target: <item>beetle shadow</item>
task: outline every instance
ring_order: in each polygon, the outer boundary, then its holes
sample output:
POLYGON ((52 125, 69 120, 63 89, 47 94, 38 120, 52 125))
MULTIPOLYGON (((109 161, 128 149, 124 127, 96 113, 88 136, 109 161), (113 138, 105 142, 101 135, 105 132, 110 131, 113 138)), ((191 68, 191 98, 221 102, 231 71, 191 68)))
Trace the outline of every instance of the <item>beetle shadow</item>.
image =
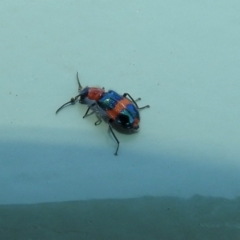
MULTIPOLYGON (((104 123, 108 125, 109 123, 109 119, 110 119, 103 111, 99 111, 102 109, 95 110, 97 109, 92 109, 92 111, 85 116, 83 117, 85 118, 90 116, 95 115, 96 119, 95 124, 97 126, 104 122, 104 123)), ((138 128, 137 130, 133 129, 126 129, 121 126, 115 122, 113 122, 110 124, 113 129, 122 134, 124 134, 129 135, 134 134, 138 132, 138 128)))
POLYGON ((137 130, 133 129, 126 129, 122 127, 118 124, 114 122, 112 123, 111 124, 112 128, 118 132, 124 134, 129 135, 134 134, 138 132, 138 128, 137 130))

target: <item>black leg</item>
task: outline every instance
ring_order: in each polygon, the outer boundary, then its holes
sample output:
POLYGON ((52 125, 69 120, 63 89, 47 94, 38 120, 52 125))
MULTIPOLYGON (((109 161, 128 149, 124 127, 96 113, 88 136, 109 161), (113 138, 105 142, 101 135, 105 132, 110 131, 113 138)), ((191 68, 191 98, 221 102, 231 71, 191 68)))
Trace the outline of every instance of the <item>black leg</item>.
POLYGON ((98 119, 95 123, 96 126, 100 124, 102 122, 101 118, 98 118, 98 119))
POLYGON ((111 132, 117 143, 117 146, 115 154, 117 157, 118 153, 119 145, 120 143, 115 134, 111 126, 111 124, 112 120, 110 118, 109 123, 109 129, 111 132))
POLYGON ((83 117, 84 119, 88 114, 88 113, 92 107, 96 105, 96 103, 94 103, 90 105, 87 110, 83 117))
POLYGON ((135 104, 138 109, 143 109, 151 107, 148 105, 141 107, 138 106, 136 102, 142 99, 140 98, 139 98, 135 100, 132 98, 130 94, 126 93, 125 94, 124 92, 123 97, 127 97, 127 95, 134 104, 135 104))
MULTIPOLYGON (((88 113, 92 107, 93 107, 97 104, 95 103, 94 103, 90 105, 87 110, 83 117, 84 118, 92 114, 93 112, 94 114, 94 110, 92 113, 88 114, 88 113)), ((98 119, 95 123, 95 126, 99 125, 99 123, 100 125, 102 121, 101 117, 96 114, 98 119)))
POLYGON ((136 102, 141 100, 141 98, 138 98, 134 100, 136 102))

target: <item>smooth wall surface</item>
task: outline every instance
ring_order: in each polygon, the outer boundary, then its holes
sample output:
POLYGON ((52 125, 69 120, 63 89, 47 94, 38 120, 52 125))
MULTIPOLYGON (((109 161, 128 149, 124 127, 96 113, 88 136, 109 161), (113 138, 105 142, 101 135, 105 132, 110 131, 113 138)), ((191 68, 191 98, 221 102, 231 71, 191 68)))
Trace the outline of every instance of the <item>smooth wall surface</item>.
POLYGON ((0 130, 0 204, 20 204, 97 199, 139 197, 148 195, 159 196, 191 197, 196 194, 207 196, 234 198, 240 195, 240 163, 239 92, 240 20, 239 15, 240 5, 239 1, 169 1, 90 1, 27 1, 1 0, 0 5, 0 95, 1 107, 0 130), (103 87, 123 93, 128 92, 135 98, 141 97, 141 105, 150 104, 152 108, 141 111, 141 128, 138 134, 128 135, 116 133, 121 143, 118 157, 114 156, 116 144, 107 131, 106 123, 94 127, 95 115, 82 119, 87 107, 79 104, 66 108, 55 116, 56 109, 78 93, 76 78, 77 70, 83 85, 103 87))

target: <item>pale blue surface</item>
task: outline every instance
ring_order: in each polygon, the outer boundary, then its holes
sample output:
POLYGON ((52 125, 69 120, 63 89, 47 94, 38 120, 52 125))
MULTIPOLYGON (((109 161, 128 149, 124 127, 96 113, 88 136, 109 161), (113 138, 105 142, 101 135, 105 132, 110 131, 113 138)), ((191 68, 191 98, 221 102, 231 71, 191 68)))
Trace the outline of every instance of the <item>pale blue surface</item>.
POLYGON ((240 52, 239 10, 240 6, 239 1, 176 1, 164 2, 139 0, 131 1, 11 1, 1 0, 0 5, 0 70, 0 97, 1 103, 0 134, 0 204, 13 203, 28 203, 99 198, 122 198, 148 195, 189 197, 195 194, 232 198, 240 195, 240 162, 239 98, 240 76, 239 60, 240 52), (95 116, 82 120, 86 107, 78 104, 65 109, 56 116, 55 112, 57 108, 77 94, 77 84, 75 76, 78 70, 83 85, 96 86, 117 90, 119 93, 130 92, 134 98, 142 97, 141 105, 150 104, 152 108, 144 110, 141 114, 141 131, 137 134, 128 136, 116 133, 121 143, 118 157, 114 157, 115 143, 107 134, 107 125, 94 126, 95 116))

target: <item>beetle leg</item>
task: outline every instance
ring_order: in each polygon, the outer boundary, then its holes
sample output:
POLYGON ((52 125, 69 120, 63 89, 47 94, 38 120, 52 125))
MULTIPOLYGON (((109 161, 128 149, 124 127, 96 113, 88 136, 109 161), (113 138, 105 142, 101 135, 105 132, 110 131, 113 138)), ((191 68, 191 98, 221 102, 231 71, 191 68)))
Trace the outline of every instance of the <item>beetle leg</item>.
POLYGON ((141 98, 138 98, 134 100, 136 102, 141 100, 141 98))
POLYGON ((117 157, 118 153, 119 145, 120 143, 115 134, 112 128, 111 124, 113 121, 111 118, 109 121, 109 129, 117 143, 117 147, 114 155, 116 155, 117 157))
POLYGON ((96 102, 97 107, 95 107, 95 113, 98 120, 95 122, 95 126, 99 125, 100 123, 101 125, 102 120, 102 116, 98 105, 97 104, 96 102))
POLYGON ((126 93, 125 94, 124 92, 123 97, 127 97, 127 95, 130 99, 136 106, 139 110, 142 109, 151 107, 148 105, 146 105, 142 107, 139 107, 136 102, 142 99, 140 98, 139 98, 135 100, 132 98, 130 94, 126 93))
MULTIPOLYGON (((94 113, 94 109, 92 113, 88 114, 88 113, 90 110, 91 108, 92 110, 92 106, 93 107, 97 104, 95 103, 94 103, 90 105, 87 110, 83 117, 84 118, 92 114, 93 113, 94 113)), ((96 126, 100 124, 102 121, 101 117, 97 115, 97 112, 96 114, 98 119, 95 123, 96 126)))
POLYGON ((96 126, 100 124, 102 121, 101 117, 100 119, 99 117, 98 119, 95 123, 96 126))
MULTIPOLYGON (((83 117, 84 118, 88 116, 88 112, 90 111, 92 107, 96 105, 96 103, 94 103, 90 105, 87 110, 83 117)), ((90 114, 89 113, 89 115, 90 115, 90 114)))

